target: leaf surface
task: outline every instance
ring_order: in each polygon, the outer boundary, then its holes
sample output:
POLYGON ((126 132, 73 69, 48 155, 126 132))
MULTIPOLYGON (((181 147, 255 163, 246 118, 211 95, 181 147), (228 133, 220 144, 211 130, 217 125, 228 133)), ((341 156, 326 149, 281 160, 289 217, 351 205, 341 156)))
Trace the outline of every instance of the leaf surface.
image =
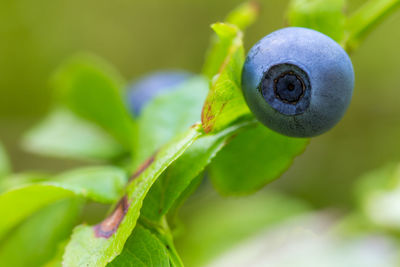
POLYGON ((154 185, 145 199, 143 207, 141 211, 142 215, 153 221, 160 221, 163 216, 174 206, 179 205, 178 201, 182 201, 181 195, 192 185, 193 181, 204 169, 224 146, 237 134, 242 131, 255 125, 255 121, 234 125, 216 134, 210 134, 197 139, 183 155, 167 169, 154 185))
MULTIPOLYGON (((232 45, 232 41, 228 38, 221 38, 218 33, 212 36, 209 49, 207 54, 203 68, 203 72, 208 78, 210 80, 218 73, 221 67, 226 60, 226 58, 229 53, 229 49, 232 45)), ((244 30, 248 27, 255 22, 259 11, 259 7, 256 2, 245 2, 230 12, 227 16, 225 20, 226 24, 230 24, 231 25, 238 30, 244 30)), ((216 26, 212 25, 212 29, 216 26)))
POLYGON ((181 84, 178 88, 170 90, 169 94, 163 94, 155 98, 147 104, 138 120, 138 143, 135 150, 135 160, 137 164, 141 163, 163 145, 179 134, 183 133, 192 125, 201 120, 201 109, 208 92, 208 85, 206 80, 201 76, 189 79, 181 84))
POLYGON ((15 267, 34 266, 41 266, 51 258, 53 257, 56 252, 59 243, 67 239, 71 233, 73 228, 77 222, 82 209, 83 203, 82 199, 65 199, 50 205, 41 210, 29 218, 9 234, 5 239, 0 242, 0 266, 11 266, 15 267))
POLYGON ((253 1, 249 1, 240 5, 229 13, 225 19, 226 22, 230 24, 236 25, 239 29, 244 30, 248 27, 252 25, 255 21, 258 15, 260 7, 259 6, 257 2, 253 1))
POLYGON ((123 154, 126 150, 113 138, 96 125, 78 117, 66 109, 59 108, 54 110, 39 124, 32 129, 24 136, 23 143, 23 147, 27 150, 34 153, 42 155, 66 158, 88 159, 101 160, 110 160, 123 154))
POLYGON ((78 266, 82 265, 89 266, 105 266, 121 253, 125 243, 135 227, 142 206, 143 200, 150 189, 157 179, 167 167, 171 165, 201 134, 201 130, 198 124, 184 134, 169 143, 156 153, 148 163, 132 176, 131 182, 127 188, 126 194, 115 208, 113 213, 102 222, 95 226, 82 225, 76 228, 68 245, 63 258, 64 262, 64 266, 78 266))
POLYGON ((303 152, 308 143, 308 139, 291 138, 281 135, 270 130, 258 123, 257 127, 251 128, 242 132, 227 145, 216 157, 210 167, 210 177, 217 190, 225 194, 233 194, 235 195, 252 193, 277 178, 289 167, 296 156, 303 152))
POLYGON ((220 46, 218 53, 219 56, 223 55, 223 60, 214 60, 213 67, 218 66, 218 71, 212 77, 210 91, 204 104, 202 112, 202 121, 203 127, 206 133, 215 132, 221 130, 242 116, 250 113, 241 91, 241 74, 244 61, 244 50, 242 42, 242 33, 238 27, 230 24, 216 23, 211 26, 218 36, 220 40, 216 45, 220 46))
POLYGON ((400 7, 400 0, 371 0, 365 2, 358 10, 347 19, 345 27, 347 32, 345 38, 343 42, 346 49, 351 51, 358 47, 365 37, 390 14, 400 7))
POLYGON ((342 40, 344 36, 344 32, 346 17, 343 12, 345 7, 346 1, 344 0, 291 0, 289 7, 288 16, 290 25, 293 26, 308 28, 314 29, 327 35, 338 42, 342 40))
POLYGON ((91 168, 85 168, 73 171, 60 175, 55 179, 47 181, 24 185, 7 191, 0 195, 0 213, 3 219, 0 222, 0 238, 13 227, 32 214, 42 208, 61 199, 77 197, 105 203, 112 203, 117 200, 127 180, 125 172, 115 167, 96 167, 91 168))
POLYGON ((132 234, 127 241, 121 254, 117 257, 111 263, 106 266, 111 267, 130 266, 133 267, 169 267, 170 265, 169 257, 167 249, 163 243, 149 230, 140 225, 138 225, 134 230, 132 234))
POLYGON ((132 149, 135 133, 135 127, 129 112, 126 108, 122 96, 122 90, 125 88, 123 80, 117 72, 105 62, 97 57, 85 54, 81 54, 72 58, 62 65, 53 77, 52 84, 55 89, 60 101, 75 113, 83 118, 92 122, 101 127, 118 140, 123 145, 128 149, 132 149))

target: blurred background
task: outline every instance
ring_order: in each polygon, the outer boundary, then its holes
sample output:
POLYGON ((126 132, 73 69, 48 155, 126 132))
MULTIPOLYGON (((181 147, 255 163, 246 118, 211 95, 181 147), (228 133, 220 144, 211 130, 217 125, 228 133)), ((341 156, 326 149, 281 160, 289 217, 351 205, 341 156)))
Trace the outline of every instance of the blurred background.
MULTIPOLYGON (((128 81, 151 71, 162 69, 185 69, 195 72, 200 72, 211 33, 210 24, 223 19, 225 15, 242 1, 238 0, 221 1, 207 0, 173 0, 167 1, 155 0, 139 1, 117 0, 112 1, 98 0, 64 0, 2 0, 0 4, 0 138, 11 157, 14 171, 39 170, 62 170, 84 163, 75 161, 55 160, 26 153, 21 150, 18 143, 22 133, 44 116, 51 106, 53 94, 47 82, 54 69, 65 59, 78 51, 90 51, 104 58, 116 67, 128 81)), ((370 170, 400 159, 400 108, 398 103, 400 98, 400 54, 398 50, 400 39, 400 12, 396 12, 375 30, 352 56, 356 75, 356 84, 354 98, 349 110, 340 124, 327 134, 313 139, 304 154, 298 157, 288 172, 268 187, 284 191, 309 203, 316 208, 335 206, 345 210, 353 205, 352 196, 353 184, 359 176, 370 170)), ((288 1, 276 0, 259 0, 262 7, 260 18, 247 32, 244 45, 248 50, 257 40, 274 30, 285 27, 285 11, 288 1)), ((349 13, 365 1, 350 0, 347 9, 349 13)))

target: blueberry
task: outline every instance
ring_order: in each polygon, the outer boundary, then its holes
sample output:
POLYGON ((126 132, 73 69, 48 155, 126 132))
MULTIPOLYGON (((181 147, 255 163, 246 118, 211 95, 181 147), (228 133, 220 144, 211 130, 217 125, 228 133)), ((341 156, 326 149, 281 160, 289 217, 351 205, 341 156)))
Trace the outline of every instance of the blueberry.
POLYGON ((310 29, 294 27, 289 27, 274 32, 265 37, 252 47, 246 59, 242 74, 242 91, 249 107, 259 121, 271 129, 288 136, 297 137, 310 137, 319 135, 327 131, 340 121, 349 105, 351 100, 354 84, 354 72, 350 58, 340 45, 326 35, 310 29))
POLYGON ((160 71, 149 74, 143 77, 136 81, 129 87, 128 92, 128 106, 131 112, 135 116, 140 115, 141 111, 147 103, 157 96, 166 93, 179 87, 180 84, 193 77, 193 74, 184 71, 180 71, 160 71))

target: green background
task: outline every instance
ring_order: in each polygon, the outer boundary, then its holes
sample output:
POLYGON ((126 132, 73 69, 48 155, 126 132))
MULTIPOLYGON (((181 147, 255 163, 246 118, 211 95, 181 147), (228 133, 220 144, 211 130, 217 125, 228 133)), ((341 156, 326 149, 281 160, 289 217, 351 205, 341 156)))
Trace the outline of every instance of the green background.
MULTIPOLYGON (((117 67, 124 76, 129 80, 153 70, 166 69, 185 69, 195 72, 200 71, 211 33, 210 24, 219 20, 242 1, 189 0, 153 0, 139 1, 117 0, 112 1, 100 0, 35 0, 2 0, 0 4, 0 137, 10 154, 15 171, 38 169, 61 170, 84 163, 68 161, 53 160, 24 153, 19 147, 18 141, 22 133, 40 119, 51 108, 52 94, 48 79, 57 66, 75 52, 90 51, 104 58, 117 67)), ((298 158, 288 172, 270 186, 284 190, 309 201, 318 208, 332 205, 346 207, 352 204, 353 183, 360 175, 389 161, 399 161, 400 135, 400 65, 400 54, 398 50, 400 43, 400 12, 396 12, 375 30, 352 56, 356 74, 356 84, 353 101, 348 112, 340 124, 327 134, 313 139, 304 154, 298 158)), ((288 1, 274 0, 259 1, 262 7, 260 18, 246 33, 245 46, 247 50, 263 36, 286 25, 285 11, 288 1)), ((364 1, 349 1, 347 11, 351 12, 364 1)))

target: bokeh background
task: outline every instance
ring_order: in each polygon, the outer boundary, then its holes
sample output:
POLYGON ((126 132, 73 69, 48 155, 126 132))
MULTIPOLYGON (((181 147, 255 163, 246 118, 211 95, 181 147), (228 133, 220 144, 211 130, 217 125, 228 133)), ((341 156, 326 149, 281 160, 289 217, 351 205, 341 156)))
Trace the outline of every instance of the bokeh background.
MULTIPOLYGON (((83 164, 83 162, 48 159, 23 152, 18 145, 21 134, 45 115, 52 105, 52 92, 48 82, 53 70, 65 59, 76 52, 89 51, 101 56, 114 65, 128 81, 150 71, 162 69, 184 69, 196 72, 200 71, 211 33, 208 25, 223 18, 232 9, 239 4, 241 0, 171 0, 167 1, 157 0, 136 1, 132 0, 35 0, 1 0, 0 5, 0 138, 11 157, 14 171, 39 170, 61 170, 83 164)), ((353 205, 353 184, 359 176, 370 170, 400 159, 400 82, 400 54, 398 50, 400 42, 400 11, 390 17, 374 31, 352 56, 356 74, 356 86, 353 101, 345 117, 338 126, 328 133, 313 139, 304 154, 297 158, 290 170, 269 186, 285 191, 294 196, 305 200, 318 209, 333 206, 346 209, 353 205)), ((289 1, 275 0, 259 0, 262 7, 260 18, 246 33, 245 44, 247 50, 259 39, 270 32, 286 25, 285 10, 289 1)), ((365 1, 350 0, 346 10, 350 12, 365 1)))

